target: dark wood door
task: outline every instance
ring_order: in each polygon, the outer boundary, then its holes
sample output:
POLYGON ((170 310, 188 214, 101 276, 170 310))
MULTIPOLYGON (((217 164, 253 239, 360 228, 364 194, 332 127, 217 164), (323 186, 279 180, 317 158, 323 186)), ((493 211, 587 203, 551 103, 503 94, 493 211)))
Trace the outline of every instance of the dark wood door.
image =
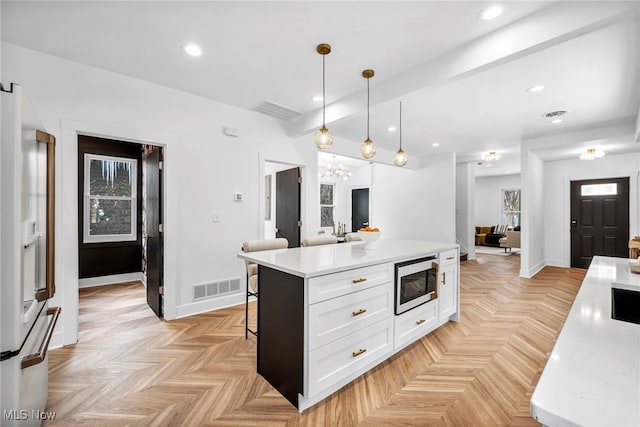
POLYGON ((628 257, 629 223, 629 177, 619 178, 575 181, 571 181, 571 267, 588 268, 594 256, 628 257))
POLYGON ((147 280, 147 303, 157 316, 162 317, 162 312, 163 264, 163 235, 159 228, 162 223, 162 172, 160 166, 162 158, 162 149, 154 146, 145 159, 145 179, 146 201, 145 209, 146 223, 146 235, 145 233, 147 260, 146 268, 147 280))
POLYGON ((353 189, 351 193, 352 213, 352 218, 351 230, 354 232, 361 228, 369 225, 369 188, 365 188, 361 189, 353 189))
POLYGON ((300 168, 297 167, 276 173, 276 237, 288 238, 289 248, 300 246, 300 193, 301 189, 300 182, 300 168))

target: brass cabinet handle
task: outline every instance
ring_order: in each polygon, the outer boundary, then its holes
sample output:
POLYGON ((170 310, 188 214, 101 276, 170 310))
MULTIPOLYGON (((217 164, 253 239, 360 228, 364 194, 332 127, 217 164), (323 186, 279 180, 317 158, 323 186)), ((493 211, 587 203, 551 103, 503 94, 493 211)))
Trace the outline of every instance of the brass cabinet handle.
POLYGON ((442 284, 445 285, 446 285, 446 272, 443 272, 442 275, 443 279, 442 280, 442 284))
POLYGON ((416 325, 419 325, 425 322, 425 319, 421 319, 417 321, 416 320, 416 325))
POLYGON ((454 259, 454 256, 449 256, 445 259, 449 260, 454 259))
POLYGON ((353 316, 357 316, 366 312, 368 310, 364 309, 360 309, 360 310, 352 312, 353 316))
POLYGON ((354 279, 353 278, 352 283, 356 284, 357 283, 365 282, 368 279, 364 278, 360 278, 358 279, 354 279))
POLYGON ((49 324, 48 329, 43 339, 37 352, 26 356, 21 361, 21 368, 25 369, 45 361, 50 341, 56 324, 61 311, 61 307, 51 307, 46 311, 47 316, 54 316, 49 324))
POLYGON ((352 356, 355 357, 356 357, 364 353, 365 351, 366 353, 366 349, 359 349, 361 350, 352 353, 352 356))

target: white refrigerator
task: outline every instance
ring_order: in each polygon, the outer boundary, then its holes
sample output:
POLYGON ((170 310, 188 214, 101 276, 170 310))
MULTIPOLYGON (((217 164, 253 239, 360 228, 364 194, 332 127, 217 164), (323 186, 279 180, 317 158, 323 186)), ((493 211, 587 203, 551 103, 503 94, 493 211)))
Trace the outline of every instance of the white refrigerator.
POLYGON ((0 84, 1 104, 0 185, 0 382, 0 426, 40 426, 43 419, 52 416, 45 411, 48 389, 48 345, 61 309, 47 306, 55 291, 54 276, 54 226, 55 138, 44 131, 20 86, 15 84, 7 86, 0 84))

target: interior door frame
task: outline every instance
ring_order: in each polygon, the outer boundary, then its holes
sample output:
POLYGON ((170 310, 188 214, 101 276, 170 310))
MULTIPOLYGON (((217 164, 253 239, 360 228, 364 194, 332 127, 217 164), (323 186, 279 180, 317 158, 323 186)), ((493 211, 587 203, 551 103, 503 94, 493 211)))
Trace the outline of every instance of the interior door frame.
POLYGON ((56 170, 60 172, 56 179, 56 192, 60 197, 56 204, 56 217, 62 219, 56 223, 56 235, 65 237, 56 240, 57 268, 55 274, 57 286, 57 294, 55 298, 60 298, 64 309, 61 315, 60 328, 52 335, 51 348, 74 344, 78 341, 79 311, 78 238, 78 227, 77 202, 78 198, 77 179, 78 134, 158 146, 163 147, 165 158, 164 172, 163 205, 165 231, 164 236, 165 262, 162 270, 165 281, 164 296, 164 312, 166 321, 176 318, 177 293, 175 287, 177 272, 175 259, 176 249, 174 242, 175 237, 171 227, 166 225, 177 223, 179 216, 177 203, 172 203, 178 192, 177 183, 167 178, 172 166, 166 162, 167 157, 171 158, 171 140, 166 135, 147 130, 140 131, 136 128, 122 128, 100 123, 63 119, 60 123, 59 152, 56 158, 56 170))
MULTIPOLYGON (((306 220, 307 216, 307 193, 306 189, 308 184, 308 171, 306 165, 299 163, 294 163, 265 157, 259 153, 258 195, 259 220, 258 237, 253 237, 262 239, 265 234, 265 202, 266 192, 264 186, 265 178, 265 163, 267 162, 279 164, 291 168, 299 167, 302 181, 300 188, 300 218, 301 222, 300 233, 301 239, 307 235, 308 225, 306 220)), ((275 219, 271 217, 271 222, 275 219)), ((249 235, 247 238, 251 238, 249 235)))

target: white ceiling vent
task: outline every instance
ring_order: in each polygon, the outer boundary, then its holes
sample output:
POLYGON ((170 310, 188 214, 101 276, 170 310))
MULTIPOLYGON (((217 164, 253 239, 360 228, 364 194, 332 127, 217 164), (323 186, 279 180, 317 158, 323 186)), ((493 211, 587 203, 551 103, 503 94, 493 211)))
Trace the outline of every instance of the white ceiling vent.
POLYGON ((265 100, 260 103, 252 108, 252 110, 280 119, 285 120, 289 120, 302 114, 283 106, 267 100, 265 100))

